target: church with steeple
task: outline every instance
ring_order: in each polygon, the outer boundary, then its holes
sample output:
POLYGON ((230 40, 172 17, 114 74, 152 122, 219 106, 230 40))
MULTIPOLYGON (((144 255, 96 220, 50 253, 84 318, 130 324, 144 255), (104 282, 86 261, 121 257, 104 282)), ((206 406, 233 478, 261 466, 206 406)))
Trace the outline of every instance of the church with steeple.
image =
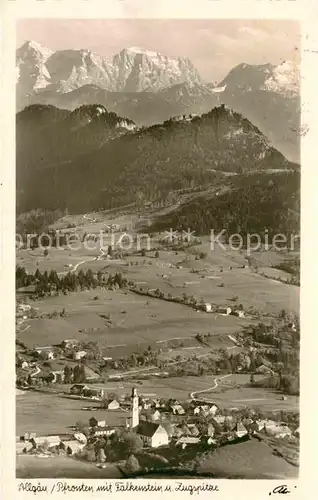
POLYGON ((132 429, 136 429, 138 427, 139 423, 139 399, 138 395, 137 390, 136 388, 132 388, 132 401, 131 420, 131 427, 132 429))
POLYGON ((142 440, 145 446, 150 447, 157 447, 161 446, 168 445, 169 441, 169 437, 165 428, 161 424, 152 422, 144 421, 139 422, 139 397, 136 388, 132 388, 132 396, 131 394, 132 402, 130 422, 130 428, 138 434, 142 440))

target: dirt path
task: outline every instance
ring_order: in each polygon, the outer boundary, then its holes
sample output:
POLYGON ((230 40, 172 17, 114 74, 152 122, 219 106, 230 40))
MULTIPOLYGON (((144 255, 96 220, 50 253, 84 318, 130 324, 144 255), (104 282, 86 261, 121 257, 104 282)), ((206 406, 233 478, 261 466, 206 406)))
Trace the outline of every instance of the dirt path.
POLYGON ((206 389, 201 390, 197 391, 193 391, 190 395, 191 399, 194 400, 198 401, 203 402, 213 403, 214 401, 202 398, 197 398, 196 395, 211 391, 218 387, 218 381, 219 381, 228 377, 232 375, 233 374, 227 374, 223 376, 215 378, 213 386, 206 389))

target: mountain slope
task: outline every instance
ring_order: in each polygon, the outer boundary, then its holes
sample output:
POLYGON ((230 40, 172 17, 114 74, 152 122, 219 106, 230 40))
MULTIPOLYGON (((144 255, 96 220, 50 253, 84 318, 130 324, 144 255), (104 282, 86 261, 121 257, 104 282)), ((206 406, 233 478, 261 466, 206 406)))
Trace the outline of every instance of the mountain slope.
MULTIPOLYGON (((77 159, 100 148, 109 141, 136 129, 136 125, 130 120, 109 112, 101 105, 82 106, 73 111, 63 110, 50 106, 34 105, 26 108, 16 115, 16 144, 17 191, 18 205, 20 199, 24 197, 24 192, 31 188, 30 196, 32 196, 33 175, 46 175, 46 171, 54 165, 61 166, 71 165, 77 159)), ((63 184, 63 178, 59 181, 63 184)))
POLYGON ((200 114, 205 112, 219 103, 218 97, 205 85, 194 83, 190 84, 186 82, 185 83, 177 84, 159 91, 155 93, 147 91, 135 92, 109 92, 96 85, 85 85, 72 91, 65 93, 57 93, 47 89, 33 96, 30 100, 31 103, 35 103, 50 104, 61 108, 73 110, 84 104, 92 104, 99 103, 105 106, 108 110, 113 111, 120 115, 127 116, 138 124, 147 126, 162 122, 174 116, 186 114, 200 114))
POLYGON ((247 117, 253 123, 260 128, 265 135, 272 141, 274 145, 293 161, 299 162, 300 158, 300 81, 299 66, 288 61, 276 66, 271 64, 255 65, 241 64, 232 69, 223 81, 217 86, 224 89, 218 95, 221 101, 225 103, 233 109, 247 117))
POLYGON ((19 191, 19 205, 22 212, 36 207, 47 208, 67 208, 71 211, 80 211, 135 202, 146 203, 160 200, 166 202, 170 194, 176 190, 207 185, 220 176, 222 172, 243 173, 274 169, 295 168, 278 151, 273 148, 259 130, 241 115, 221 106, 200 117, 171 119, 163 124, 141 129, 133 129, 118 137, 112 127, 106 141, 98 142, 104 133, 98 118, 88 123, 84 112, 84 122, 78 128, 78 118, 74 121, 77 125, 73 127, 73 117, 83 113, 76 110, 71 113, 63 121, 39 130, 31 126, 30 131, 33 135, 32 144, 27 140, 21 141, 21 120, 24 112, 18 115, 17 126, 17 171, 19 191), (96 142, 91 133, 92 127, 97 127, 98 134, 102 131, 96 142), (35 151, 34 144, 40 144, 40 152, 35 151), (63 147, 62 138, 65 144, 72 144, 71 148, 63 147))
POLYGON ((255 174, 233 177, 228 180, 227 190, 216 196, 200 196, 196 199, 182 205, 171 213, 158 218, 149 231, 161 231, 175 228, 194 231, 198 234, 209 234, 213 228, 216 236, 224 230, 223 236, 238 233, 243 237, 248 233, 257 233, 265 240, 265 228, 268 232, 269 242, 271 242, 274 234, 282 233, 287 236, 293 233, 298 235, 300 228, 300 172, 293 172, 266 174, 261 172, 255 174))

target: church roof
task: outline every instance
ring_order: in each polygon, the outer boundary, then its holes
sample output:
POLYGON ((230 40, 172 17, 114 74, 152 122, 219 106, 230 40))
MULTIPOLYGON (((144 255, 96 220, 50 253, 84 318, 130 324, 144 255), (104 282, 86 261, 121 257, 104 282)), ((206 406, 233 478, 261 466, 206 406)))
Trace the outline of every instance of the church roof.
POLYGON ((141 421, 137 428, 137 433, 147 437, 152 437, 158 429, 160 426, 160 424, 158 424, 151 422, 145 421, 141 421))

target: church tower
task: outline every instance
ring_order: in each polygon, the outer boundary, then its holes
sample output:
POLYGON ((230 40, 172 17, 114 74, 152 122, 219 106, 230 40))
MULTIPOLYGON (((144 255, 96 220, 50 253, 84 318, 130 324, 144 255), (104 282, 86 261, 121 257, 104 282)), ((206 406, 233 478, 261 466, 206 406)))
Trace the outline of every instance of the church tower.
POLYGON ((139 399, 136 388, 133 388, 132 391, 132 411, 131 426, 132 428, 136 428, 139 424, 139 399))

